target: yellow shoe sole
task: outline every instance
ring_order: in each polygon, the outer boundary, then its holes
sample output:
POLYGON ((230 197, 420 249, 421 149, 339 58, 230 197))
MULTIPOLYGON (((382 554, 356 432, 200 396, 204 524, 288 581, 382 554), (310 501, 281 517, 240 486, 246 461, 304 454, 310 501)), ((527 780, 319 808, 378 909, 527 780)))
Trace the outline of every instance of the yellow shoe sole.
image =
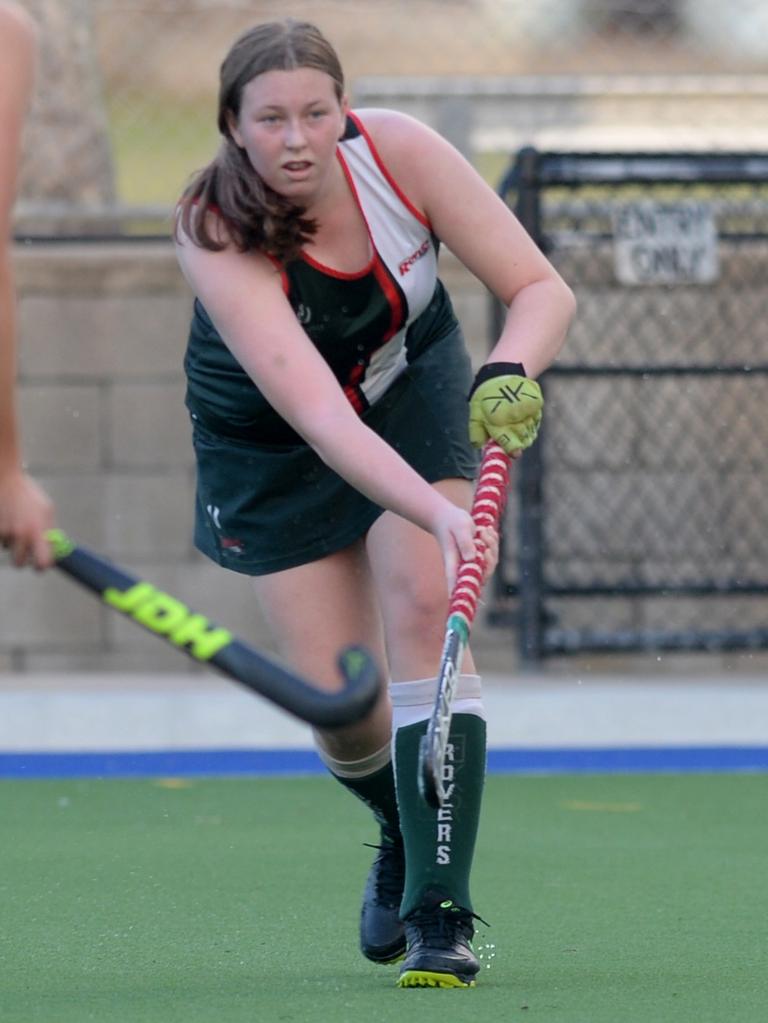
POLYGON ((403 988, 426 988, 469 988, 477 986, 475 980, 464 982, 453 974, 416 970, 410 970, 403 973, 397 981, 397 986, 403 988))

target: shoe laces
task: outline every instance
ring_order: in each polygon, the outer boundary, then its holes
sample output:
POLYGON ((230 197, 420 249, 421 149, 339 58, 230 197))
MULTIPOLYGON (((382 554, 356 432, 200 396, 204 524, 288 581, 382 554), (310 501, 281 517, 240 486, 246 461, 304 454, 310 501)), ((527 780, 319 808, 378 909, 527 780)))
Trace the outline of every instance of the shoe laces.
POLYGON ((473 938, 475 930, 473 921, 478 921, 488 927, 490 926, 484 919, 470 910, 459 906, 449 899, 445 899, 437 903, 420 906, 409 914, 405 921, 407 925, 412 926, 418 931, 424 944, 431 947, 447 948, 453 945, 459 932, 468 942, 473 938))
POLYGON ((382 844, 362 843, 367 847, 377 850, 377 855, 374 861, 375 873, 375 889, 377 898, 384 904, 399 905, 403 892, 405 872, 405 861, 402 840, 400 836, 392 837, 383 830, 382 835, 382 844))

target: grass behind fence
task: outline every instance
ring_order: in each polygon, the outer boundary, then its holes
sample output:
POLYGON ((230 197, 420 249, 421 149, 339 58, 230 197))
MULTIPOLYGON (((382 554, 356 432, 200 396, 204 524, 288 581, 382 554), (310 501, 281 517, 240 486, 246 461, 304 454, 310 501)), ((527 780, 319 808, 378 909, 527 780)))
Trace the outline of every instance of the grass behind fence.
MULTIPOLYGON (((108 105, 109 130, 115 168, 117 194, 121 204, 129 206, 172 206, 192 174, 206 164, 215 154, 219 140, 215 120, 216 114, 215 101, 184 103, 169 95, 158 94, 150 97, 132 95, 129 103, 123 94, 119 103, 113 99, 108 105)), ((510 159, 505 153, 482 153, 476 157, 476 168, 495 189, 510 159)))
POLYGON ((168 97, 159 96, 151 101, 115 104, 109 104, 108 117, 119 202, 131 206, 172 206, 192 173, 206 164, 215 154, 218 141, 214 104, 183 104, 168 97))

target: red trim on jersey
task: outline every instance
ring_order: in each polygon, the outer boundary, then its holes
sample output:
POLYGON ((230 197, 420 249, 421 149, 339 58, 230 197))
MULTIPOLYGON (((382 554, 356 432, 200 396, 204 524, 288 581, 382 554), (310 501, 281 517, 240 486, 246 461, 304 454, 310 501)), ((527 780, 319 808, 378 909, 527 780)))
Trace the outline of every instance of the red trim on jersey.
POLYGON ((362 269, 352 272, 345 272, 328 266, 315 259, 302 248, 301 258, 310 265, 321 272, 332 277, 343 280, 354 280, 363 278, 373 270, 376 258, 376 252, 370 228, 364 214, 353 178, 339 149, 337 147, 336 154, 350 190, 363 219, 372 252, 370 260, 362 269))
POLYGON ((427 229, 431 230, 430 222, 423 212, 417 209, 405 194, 383 161, 369 133, 358 116, 350 111, 348 115, 364 137, 375 160, 380 170, 398 197, 417 220, 423 224, 427 229))
POLYGON ((384 263, 377 252, 373 268, 373 273, 387 300, 391 310, 390 327, 382 339, 382 344, 386 343, 401 329, 405 316, 401 294, 395 285, 384 263))
POLYGON ((369 269, 373 273, 383 292, 391 309, 390 327, 382 341, 382 345, 392 338, 401 327, 405 318, 405 312, 401 293, 393 282, 391 277, 376 248, 370 226, 364 212, 354 180, 341 151, 337 148, 337 157, 342 167, 350 189, 365 224, 374 254, 369 269))
POLYGON ((344 393, 351 405, 358 415, 362 414, 367 408, 367 402, 360 388, 360 383, 364 375, 366 366, 362 365, 358 365, 352 370, 348 382, 343 388, 344 393))
POLYGON ((371 257, 369 263, 362 269, 351 273, 338 270, 323 264, 310 256, 305 250, 301 250, 301 259, 313 267, 327 275, 342 280, 355 280, 367 276, 372 270, 375 259, 375 255, 371 257))

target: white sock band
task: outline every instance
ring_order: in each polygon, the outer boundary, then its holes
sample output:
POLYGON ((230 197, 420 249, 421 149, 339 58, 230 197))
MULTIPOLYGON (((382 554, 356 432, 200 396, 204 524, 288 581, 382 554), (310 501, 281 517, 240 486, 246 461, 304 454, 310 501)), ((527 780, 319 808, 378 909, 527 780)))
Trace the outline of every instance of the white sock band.
POLYGON ((379 750, 361 759, 353 761, 339 761, 332 757, 317 744, 317 750, 319 757, 328 769, 337 777, 350 779, 366 777, 375 773, 384 767, 391 760, 391 747, 389 742, 379 750))
MULTIPOLYGON (((436 696, 437 678, 430 678, 408 682, 390 683, 389 689, 393 711, 393 735, 399 728, 426 720, 430 717, 436 696)), ((471 713, 485 720, 481 694, 481 678, 477 675, 462 674, 458 676, 452 713, 471 713)))

